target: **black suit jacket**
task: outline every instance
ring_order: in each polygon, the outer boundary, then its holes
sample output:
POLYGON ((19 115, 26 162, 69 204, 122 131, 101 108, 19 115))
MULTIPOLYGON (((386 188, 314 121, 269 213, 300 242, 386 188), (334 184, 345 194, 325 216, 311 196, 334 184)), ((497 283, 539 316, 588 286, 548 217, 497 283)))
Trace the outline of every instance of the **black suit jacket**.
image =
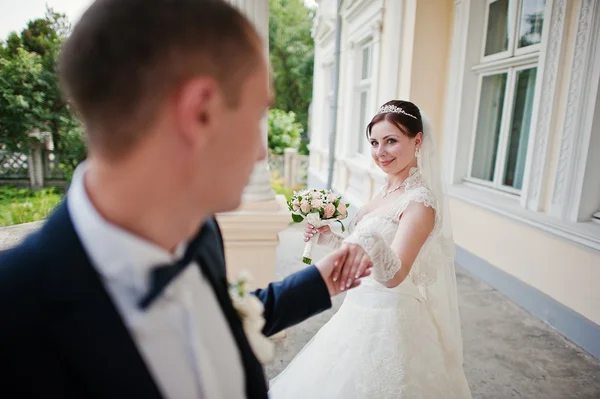
MULTIPOLYGON (((130 334, 87 255, 74 229, 66 204, 62 203, 38 233, 31 234, 21 245, 0 254, 0 391, 3 398, 134 398, 157 399, 162 397, 130 334)), ((202 227, 202 243, 197 260, 203 273, 210 282, 238 346, 245 372, 245 385, 248 398, 267 398, 267 385, 262 367, 252 352, 228 293, 221 235, 217 223, 213 218, 202 227)), ((316 267, 311 267, 255 293, 265 306, 265 334, 271 335, 330 307, 331 303, 326 287, 316 267)))

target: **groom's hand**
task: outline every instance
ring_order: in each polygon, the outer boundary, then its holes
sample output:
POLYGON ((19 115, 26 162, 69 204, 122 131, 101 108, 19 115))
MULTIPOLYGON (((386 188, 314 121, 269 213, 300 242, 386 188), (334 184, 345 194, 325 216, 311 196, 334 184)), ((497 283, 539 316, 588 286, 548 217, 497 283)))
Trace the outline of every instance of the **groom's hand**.
POLYGON ((360 246, 353 244, 344 244, 341 248, 331 253, 315 265, 320 272, 328 288, 330 296, 334 296, 346 290, 357 287, 360 283, 360 279, 371 274, 372 263, 369 257, 366 253, 360 246))

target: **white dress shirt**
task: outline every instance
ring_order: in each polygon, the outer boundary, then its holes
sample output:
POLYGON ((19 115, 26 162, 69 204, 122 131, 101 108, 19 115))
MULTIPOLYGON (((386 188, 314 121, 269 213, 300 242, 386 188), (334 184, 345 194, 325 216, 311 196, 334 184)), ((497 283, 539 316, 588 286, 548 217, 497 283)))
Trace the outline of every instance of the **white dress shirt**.
POLYGON ((67 204, 76 231, 93 265, 99 273, 108 292, 126 325, 161 392, 166 398, 181 399, 245 398, 245 378, 239 350, 210 284, 202 274, 197 264, 191 264, 170 283, 160 297, 146 310, 139 309, 137 303, 149 289, 150 272, 153 267, 181 259, 187 245, 182 243, 173 254, 108 222, 96 211, 86 192, 83 181, 86 167, 85 163, 78 167, 73 177, 67 199, 67 204))

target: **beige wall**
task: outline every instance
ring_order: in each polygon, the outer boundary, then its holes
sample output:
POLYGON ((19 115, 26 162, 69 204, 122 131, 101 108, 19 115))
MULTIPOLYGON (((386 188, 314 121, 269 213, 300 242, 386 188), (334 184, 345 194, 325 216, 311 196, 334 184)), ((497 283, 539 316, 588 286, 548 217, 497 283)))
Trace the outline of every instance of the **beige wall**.
POLYGON ((431 120, 437 136, 438 148, 442 148, 441 131, 446 84, 446 74, 450 48, 450 39, 453 14, 453 0, 419 0, 416 7, 415 30, 412 63, 412 72, 410 94, 410 99, 427 113, 431 120))
POLYGON ((460 200, 450 198, 450 206, 456 244, 507 273, 514 276, 596 323, 600 325, 600 290, 598 286, 600 279, 600 252, 585 248, 537 229, 466 203, 460 200))
POLYGON ((438 148, 442 148, 441 128, 443 120, 443 111, 446 86, 446 74, 450 48, 450 39, 453 16, 453 0, 410 0, 404 2, 404 13, 403 46, 401 52, 401 59, 398 95, 399 99, 409 99, 427 113, 431 120, 437 137, 438 148))

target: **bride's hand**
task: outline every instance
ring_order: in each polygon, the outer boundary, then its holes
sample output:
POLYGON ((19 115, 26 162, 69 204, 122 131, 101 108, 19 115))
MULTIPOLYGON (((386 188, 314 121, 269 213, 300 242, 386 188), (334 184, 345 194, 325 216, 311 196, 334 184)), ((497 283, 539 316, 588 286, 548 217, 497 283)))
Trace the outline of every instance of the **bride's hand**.
POLYGON ((317 231, 321 234, 328 235, 332 233, 332 232, 329 226, 324 226, 318 229, 314 228, 316 227, 310 224, 307 224, 305 228, 304 239, 305 242, 308 242, 314 235, 317 231))
POLYGON ((369 276, 371 272, 372 263, 367 254, 365 259, 365 254, 361 247, 351 244, 342 246, 341 248, 331 253, 321 260, 315 265, 321 274, 327 286, 330 296, 334 296, 344 291, 357 287, 360 283, 360 279, 369 276), (344 277, 342 281, 338 281, 341 268, 344 277))

